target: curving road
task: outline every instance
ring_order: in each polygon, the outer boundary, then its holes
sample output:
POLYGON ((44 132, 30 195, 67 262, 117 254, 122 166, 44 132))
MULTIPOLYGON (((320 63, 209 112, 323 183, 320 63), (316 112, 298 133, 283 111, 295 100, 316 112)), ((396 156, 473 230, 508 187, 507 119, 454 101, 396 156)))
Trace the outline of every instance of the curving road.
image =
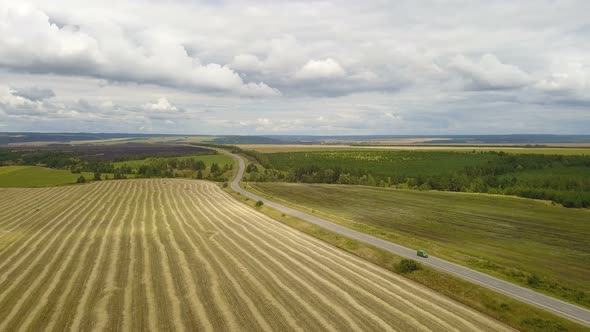
POLYGON ((372 245, 386 250, 400 256, 410 258, 453 275, 494 290, 520 300, 542 308, 590 327, 590 310, 568 303, 534 291, 468 268, 436 257, 423 258, 417 256, 415 250, 386 241, 345 227, 317 217, 274 202, 245 190, 239 186, 245 171, 245 162, 241 156, 219 149, 219 151, 236 159, 240 165, 236 176, 231 183, 231 188, 243 195, 252 199, 261 201, 266 205, 282 212, 310 222, 337 233, 372 245))

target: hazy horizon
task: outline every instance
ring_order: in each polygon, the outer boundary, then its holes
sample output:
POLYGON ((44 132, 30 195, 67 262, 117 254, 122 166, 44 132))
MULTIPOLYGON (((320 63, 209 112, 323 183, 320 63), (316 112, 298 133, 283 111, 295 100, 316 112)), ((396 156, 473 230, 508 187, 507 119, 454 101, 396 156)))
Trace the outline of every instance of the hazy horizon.
POLYGON ((127 132, 105 131, 0 131, 0 134, 20 134, 27 133, 50 134, 82 134, 133 135, 138 135, 155 136, 159 135, 168 136, 291 136, 295 137, 299 136, 322 137, 398 137, 402 138, 405 137, 409 138, 416 137, 458 137, 481 136, 553 136, 557 137, 564 136, 579 136, 590 137, 590 134, 584 133, 567 134, 565 133, 512 133, 500 134, 496 133, 488 134, 466 133, 428 134, 430 133, 386 134, 327 134, 323 135, 319 134, 291 133, 286 134, 272 133, 235 134, 221 133, 206 134, 202 133, 181 133, 145 132, 127 132))

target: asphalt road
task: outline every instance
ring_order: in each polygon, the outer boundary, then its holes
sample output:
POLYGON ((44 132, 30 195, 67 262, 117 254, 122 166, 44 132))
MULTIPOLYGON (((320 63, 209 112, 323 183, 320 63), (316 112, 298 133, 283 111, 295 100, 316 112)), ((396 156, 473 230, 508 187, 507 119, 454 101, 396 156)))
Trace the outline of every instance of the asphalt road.
POLYGON ((239 161, 238 173, 231 183, 231 188, 240 194, 255 200, 260 200, 266 205, 285 213, 318 225, 322 227, 356 240, 362 241, 386 250, 403 257, 407 257, 461 278, 510 296, 560 315, 590 327, 590 310, 565 302, 514 284, 451 262, 435 257, 423 258, 416 255, 416 250, 395 244, 345 227, 315 216, 288 207, 269 200, 247 191, 239 186, 245 171, 245 163, 242 157, 223 150, 218 151, 230 155, 239 161))

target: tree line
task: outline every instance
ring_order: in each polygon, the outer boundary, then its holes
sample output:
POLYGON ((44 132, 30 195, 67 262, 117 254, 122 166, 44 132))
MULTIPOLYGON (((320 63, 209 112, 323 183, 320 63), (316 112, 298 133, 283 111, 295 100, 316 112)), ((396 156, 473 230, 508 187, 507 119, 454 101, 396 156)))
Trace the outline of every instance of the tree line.
POLYGON ((434 190, 514 195, 529 198, 550 200, 567 207, 590 208, 590 156, 575 156, 528 154, 509 154, 502 152, 442 153, 407 151, 387 159, 380 153, 371 161, 371 153, 361 155, 357 158, 350 158, 350 153, 341 155, 348 157, 339 159, 338 153, 322 154, 307 153, 299 156, 288 153, 266 154, 260 163, 265 169, 260 172, 254 164, 248 165, 247 181, 275 181, 360 185, 425 190, 434 190), (401 160, 390 163, 395 157, 401 160))
MULTIPOLYGON (((142 160, 137 167, 135 162, 117 164, 103 160, 84 160, 80 154, 72 152, 52 151, 18 152, 0 151, 0 166, 7 165, 18 165, 41 166, 50 168, 70 170, 74 174, 85 172, 93 173, 93 180, 100 180, 106 177, 106 174, 112 174, 113 179, 123 179, 130 176, 138 178, 161 177, 171 178, 181 176, 178 172, 194 174, 195 178, 204 179, 204 172, 207 168, 205 162, 197 157, 183 157, 179 158, 169 157, 152 157, 142 160)), ((216 181, 226 181, 228 177, 224 174, 233 168, 233 165, 213 163, 210 167, 207 178, 216 181)), ((88 180, 81 175, 76 182, 83 183, 88 180)))

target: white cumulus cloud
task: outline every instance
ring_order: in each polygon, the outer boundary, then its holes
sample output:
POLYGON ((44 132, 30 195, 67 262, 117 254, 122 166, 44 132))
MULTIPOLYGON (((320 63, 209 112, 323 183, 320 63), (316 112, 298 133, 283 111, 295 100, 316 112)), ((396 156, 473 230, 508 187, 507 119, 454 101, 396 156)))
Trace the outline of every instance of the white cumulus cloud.
POLYGON ((331 58, 328 58, 324 60, 311 60, 306 63, 295 75, 296 78, 305 80, 322 79, 339 78, 344 77, 346 73, 340 64, 331 58))
POLYGON ((495 89, 505 89, 521 87, 532 82, 529 75, 516 66, 503 63, 493 54, 483 54, 478 61, 474 61, 462 55, 456 56, 449 65, 451 69, 456 71, 462 75, 467 81, 470 88, 478 90, 495 89))
POLYGON ((96 25, 89 25, 85 22, 70 22, 62 26, 52 23, 49 16, 42 10, 33 5, 0 4, 0 61, 0 65, 16 69, 46 73, 71 74, 99 77, 111 80, 153 84, 208 91, 224 91, 249 96, 272 96, 280 93, 263 82, 245 82, 239 75, 226 65, 215 63, 202 63, 200 59, 189 56, 184 46, 174 38, 167 37, 166 33, 152 33, 146 28, 131 34, 116 23, 107 19, 96 25))
POLYGON ((161 97, 155 102, 147 103, 143 105, 144 109, 149 111, 170 112, 174 112, 178 111, 177 107, 173 105, 169 102, 167 98, 163 97, 161 97))

